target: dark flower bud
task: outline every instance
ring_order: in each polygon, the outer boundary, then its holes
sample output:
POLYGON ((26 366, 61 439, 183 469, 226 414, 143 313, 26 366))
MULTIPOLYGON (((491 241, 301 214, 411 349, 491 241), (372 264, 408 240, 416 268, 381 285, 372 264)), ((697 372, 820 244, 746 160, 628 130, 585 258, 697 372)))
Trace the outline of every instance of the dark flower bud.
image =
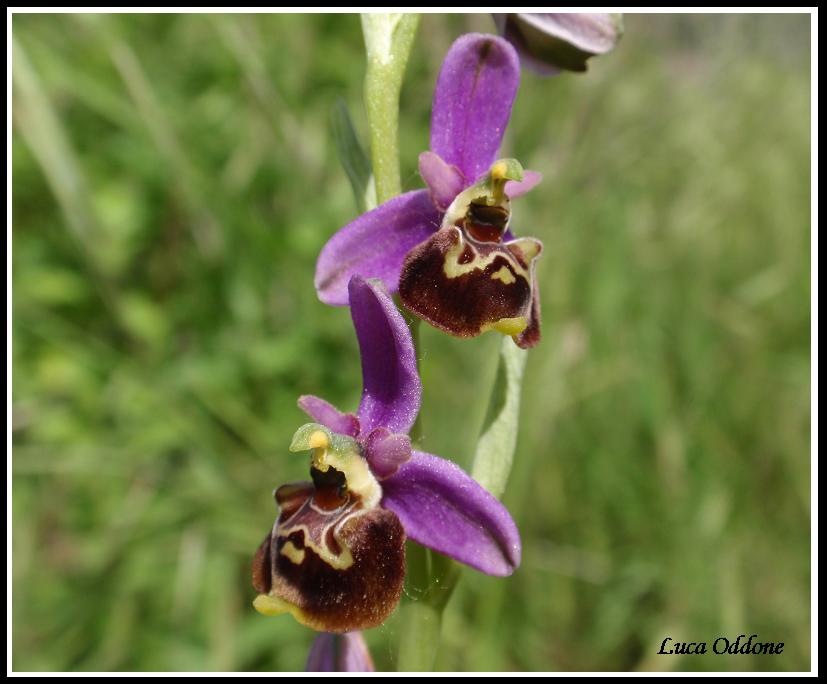
POLYGON ((563 70, 582 72, 587 70, 587 61, 590 57, 607 53, 615 47, 623 33, 622 14, 581 13, 549 13, 543 14, 517 13, 513 14, 495 14, 494 19, 500 33, 515 46, 524 65, 543 75, 551 75, 563 70))

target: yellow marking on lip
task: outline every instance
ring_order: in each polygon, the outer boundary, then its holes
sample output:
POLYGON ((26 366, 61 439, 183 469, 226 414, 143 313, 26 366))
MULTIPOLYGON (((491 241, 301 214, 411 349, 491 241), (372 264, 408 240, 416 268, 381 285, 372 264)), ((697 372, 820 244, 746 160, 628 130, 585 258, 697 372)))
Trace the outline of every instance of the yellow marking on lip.
POLYGON ((253 606, 255 610, 264 615, 273 616, 289 612, 294 614, 297 607, 277 597, 265 594, 260 594, 253 600, 253 606))
POLYGON ((491 275, 491 279, 497 280, 501 280, 505 284, 511 284, 516 282, 516 278, 512 272, 504 265, 497 271, 491 275))
POLYGON ((296 621, 305 626, 320 631, 324 629, 324 621, 314 618, 306 613, 299 607, 273 595, 264 594, 260 594, 253 600, 253 606, 258 613, 267 616, 275 616, 289 613, 296 621))
POLYGON ((510 336, 518 335, 525 330, 528 325, 527 319, 523 316, 511 318, 503 318, 493 323, 487 323, 480 328, 483 333, 493 329, 505 335, 510 336))
MULTIPOLYGON (((326 524, 320 537, 319 544, 315 543, 307 524, 298 524, 279 526, 277 533, 279 537, 287 537, 296 532, 301 532, 305 549, 299 550, 293 546, 293 550, 298 553, 304 554, 308 548, 318 556, 324 563, 337 570, 345 570, 354 564, 354 560, 351 550, 342 538, 340 531, 347 521, 363 516, 368 512, 364 510, 355 510, 332 522, 333 536, 342 551, 337 555, 330 551, 324 541, 331 526, 326 524)), ((289 541, 280 549, 285 556, 293 562, 298 562, 290 555, 292 551, 285 552, 286 547, 293 544, 289 541)), ((304 557, 303 554, 297 564, 300 564, 304 557)), ((305 505, 312 506, 312 502, 305 505)))
POLYGON ((443 271, 447 278, 456 278, 474 271, 482 271, 499 256, 507 260, 518 275, 528 281, 530 276, 529 271, 523 268, 505 246, 501 249, 493 250, 486 256, 481 256, 470 240, 466 240, 461 230, 455 226, 451 226, 458 234, 458 242, 445 252, 443 271), (464 250, 466 244, 470 245, 475 257, 468 263, 460 263, 459 260, 464 250))
POLYGON ((299 565, 304 561, 305 555, 305 550, 297 548, 292 541, 287 541, 280 550, 280 553, 286 557, 292 562, 297 565, 299 565))
MULTIPOLYGON (((327 548, 322 540, 321 545, 317 545, 313 540, 306 525, 299 525, 287 527, 279 531, 279 535, 283 537, 296 532, 301 532, 306 547, 311 549, 324 563, 337 570, 345 570, 354 564, 354 559, 350 550, 340 537, 339 530, 345 520, 349 519, 355 515, 363 515, 365 511, 360 511, 336 523, 334 527, 334 538, 342 549, 339 555, 335 555, 327 548)), ((283 546, 281 551, 288 559, 297 564, 301 563, 304 559, 305 549, 298 549, 294 546, 285 553, 286 546, 293 545, 289 541, 283 546), (300 554, 293 558, 293 553, 300 554)), ((328 528, 325 528, 325 536, 328 528)))
POLYGON ((533 238, 517 238, 507 244, 517 247, 522 251, 524 259, 529 263, 541 253, 542 249, 542 244, 537 240, 533 238))
POLYGON ((276 616, 288 613, 301 624, 316 629, 321 629, 313 619, 302 611, 299 607, 273 595, 260 594, 253 600, 253 606, 258 613, 267 616, 276 616))

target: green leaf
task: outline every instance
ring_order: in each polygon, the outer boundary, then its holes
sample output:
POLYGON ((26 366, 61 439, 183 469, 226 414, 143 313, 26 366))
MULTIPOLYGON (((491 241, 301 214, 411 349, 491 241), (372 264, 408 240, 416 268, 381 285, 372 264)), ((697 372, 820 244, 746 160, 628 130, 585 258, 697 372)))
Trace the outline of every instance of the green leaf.
POLYGON ((520 393, 527 352, 519 348, 510 337, 505 337, 502 341, 496 379, 489 402, 489 406, 477 446, 471 470, 472 477, 495 496, 499 498, 503 493, 511 470, 519 425, 520 393))
POLYGON ((340 98, 335 104, 331 112, 331 127, 339 159, 351 185, 359 212, 363 213, 368 209, 367 202, 368 191, 371 185, 372 174, 370 161, 363 147, 355 130, 349 110, 345 102, 340 98))

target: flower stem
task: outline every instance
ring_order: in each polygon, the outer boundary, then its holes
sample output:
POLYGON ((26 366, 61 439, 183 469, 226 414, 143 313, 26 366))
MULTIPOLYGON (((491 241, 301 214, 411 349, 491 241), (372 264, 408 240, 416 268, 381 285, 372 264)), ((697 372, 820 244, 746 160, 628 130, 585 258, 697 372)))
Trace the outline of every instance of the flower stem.
POLYGON ((440 640, 442 611, 436 609, 424 601, 408 601, 401 608, 403 618, 400 637, 400 646, 397 667, 398 672, 421 672, 432 671, 435 662, 437 650, 440 640))
MULTIPOLYGON (((399 96, 405 68, 414 39, 419 19, 418 15, 390 14, 362 14, 362 24, 367 53, 367 70, 365 82, 365 100, 369 123, 371 155, 377 203, 381 203, 401 193, 398 136, 399 96)), ((442 607, 445 603, 430 600, 431 588, 434 584, 435 554, 410 541, 407 545, 406 599, 401 607, 401 636, 397 666, 400 671, 426 671, 433 668, 440 640, 442 607)), ((419 348, 419 318, 408 319, 415 347, 419 348)), ((422 440, 422 422, 418 418, 410 433, 415 446, 422 440)))
POLYGON ((401 193, 398 138, 399 96, 405 69, 414 40, 419 20, 419 14, 362 14, 362 25, 367 54, 367 69, 365 81, 365 99, 370 131, 371 158, 376 190, 377 202, 380 204, 401 193))

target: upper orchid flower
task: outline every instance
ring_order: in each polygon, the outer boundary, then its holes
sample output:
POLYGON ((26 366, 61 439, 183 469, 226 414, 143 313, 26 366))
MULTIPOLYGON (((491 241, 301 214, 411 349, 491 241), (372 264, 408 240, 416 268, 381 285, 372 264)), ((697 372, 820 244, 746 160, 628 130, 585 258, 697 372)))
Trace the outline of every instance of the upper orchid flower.
POLYGON ((511 213, 510 199, 523 194, 539 182, 540 174, 523 170, 518 162, 508 159, 495 161, 519 84, 519 59, 511 44, 494 35, 470 34, 460 37, 450 49, 441 68, 434 95, 431 121, 430 150, 419 156, 419 171, 429 189, 409 192, 392 199, 351 222, 334 235, 324 247, 317 263, 315 283, 321 301, 334 305, 347 305, 347 283, 353 274, 381 279, 391 293, 398 291, 406 307, 431 324, 456 336, 471 337, 493 328, 512 336, 520 347, 532 347, 540 340, 540 303, 534 274, 535 262, 543 247, 535 238, 515 239, 508 229, 511 213))
POLYGON ((298 405, 316 421, 298 429, 289 450, 311 452, 310 482, 283 485, 274 492, 280 509, 278 518, 255 556, 252 584, 259 593, 253 605, 264 614, 290 613, 300 622, 319 631, 341 633, 377 626, 385 620, 399 602, 404 578, 406 537, 490 575, 509 575, 520 563, 520 542, 517 528, 504 506, 456 465, 439 457, 412 449, 408 433, 420 408, 421 390, 412 338, 404 319, 380 283, 354 276, 349 283, 349 302, 362 358, 363 392, 357 415, 341 412, 320 398, 303 395, 298 405))
POLYGON ((552 75, 564 70, 583 72, 587 70, 587 61, 590 57, 607 53, 615 47, 623 32, 622 15, 602 13, 519 13, 515 14, 493 14, 499 32, 516 47, 524 64, 541 75, 552 75))

